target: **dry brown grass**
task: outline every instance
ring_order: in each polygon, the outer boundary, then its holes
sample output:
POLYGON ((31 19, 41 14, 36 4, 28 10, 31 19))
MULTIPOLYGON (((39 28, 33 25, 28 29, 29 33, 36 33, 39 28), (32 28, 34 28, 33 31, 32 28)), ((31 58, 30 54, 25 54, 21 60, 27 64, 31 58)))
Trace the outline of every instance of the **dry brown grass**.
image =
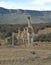
POLYGON ((35 42, 35 44, 38 43, 38 45, 36 45, 32 48, 24 47, 26 46, 23 47, 22 45, 21 47, 13 46, 9 47, 5 46, 1 46, 0 49, 0 65, 43 65, 41 64, 45 65, 47 65, 47 64, 48 63, 48 65, 49 65, 50 65, 50 61, 51 59, 49 60, 48 61, 49 57, 48 59, 47 58, 50 53, 51 55, 51 49, 50 51, 51 47, 49 44, 51 43, 47 42, 35 42), (35 53, 36 54, 32 54, 31 51, 34 51, 35 53), (45 61, 48 62, 46 64, 45 64, 45 61), (45 59, 47 60, 43 60, 45 59), (45 45, 45 46, 44 47, 44 45, 45 45), (49 47, 50 47, 50 48, 49 49, 49 47))
POLYGON ((35 45, 40 46, 49 47, 50 49, 51 45, 51 42, 35 42, 34 41, 35 45))
POLYGON ((40 30, 39 29, 38 34, 46 34, 51 32, 51 28, 46 28, 42 30, 40 30))

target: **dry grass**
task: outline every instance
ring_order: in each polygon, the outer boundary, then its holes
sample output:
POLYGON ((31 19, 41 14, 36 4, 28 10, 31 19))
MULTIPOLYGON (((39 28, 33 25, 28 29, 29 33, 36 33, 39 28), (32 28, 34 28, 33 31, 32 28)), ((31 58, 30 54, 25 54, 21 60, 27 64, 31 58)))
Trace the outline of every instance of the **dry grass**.
POLYGON ((46 34, 51 32, 51 28, 46 28, 42 30, 40 30, 39 29, 38 34, 46 34))
MULTIPOLYGON (((51 50, 49 49, 49 46, 48 47, 46 45, 45 46, 44 45, 43 46, 41 45, 39 46, 40 45, 34 46, 34 48, 28 48, 28 47, 16 47, 16 46, 13 46, 13 47, 8 47, 6 46, 4 47, 4 46, 0 47, 0 65, 42 65, 43 64, 43 65, 47 65, 48 64, 48 65, 51 65, 51 63, 50 63, 51 59, 46 57, 49 57, 49 55, 51 55, 51 50), (35 54, 32 54, 31 51, 34 51, 35 52, 35 54)), ((40 43, 43 44, 43 43, 46 44, 45 42, 42 43, 40 42, 38 44, 40 44, 40 43)), ((36 42, 37 43, 37 42, 36 42)), ((48 43, 47 43, 48 44, 48 43)), ((51 48, 51 47, 50 47, 51 48)))
MULTIPOLYGON (((9 46, 11 47, 5 46, 0 46, 0 65, 51 65, 51 42, 34 42, 34 47, 32 48, 33 47, 28 48, 27 45, 27 41, 26 43, 25 41, 26 45, 24 44, 20 45, 20 47, 18 46, 19 47, 15 46, 9 46)), ((51 32, 51 28, 46 28, 42 30, 39 30, 37 35, 36 33, 35 36, 38 36, 40 34, 46 34, 51 32)), ((1 40, 0 38, 0 42, 2 45, 6 45, 4 44, 7 43, 7 39, 5 40, 1 40)), ((16 39, 17 37, 17 33, 15 33, 16 39)))
POLYGON ((40 46, 42 46, 50 48, 51 46, 51 42, 35 42, 34 41, 35 45, 40 46))

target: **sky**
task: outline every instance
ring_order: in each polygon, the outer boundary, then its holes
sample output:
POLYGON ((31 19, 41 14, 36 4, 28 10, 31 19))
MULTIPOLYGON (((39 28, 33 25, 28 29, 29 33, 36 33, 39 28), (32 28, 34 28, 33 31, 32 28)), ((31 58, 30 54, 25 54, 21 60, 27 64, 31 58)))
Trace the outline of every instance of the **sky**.
POLYGON ((51 0, 0 0, 0 7, 3 7, 9 9, 21 9, 34 10, 51 10, 51 0))

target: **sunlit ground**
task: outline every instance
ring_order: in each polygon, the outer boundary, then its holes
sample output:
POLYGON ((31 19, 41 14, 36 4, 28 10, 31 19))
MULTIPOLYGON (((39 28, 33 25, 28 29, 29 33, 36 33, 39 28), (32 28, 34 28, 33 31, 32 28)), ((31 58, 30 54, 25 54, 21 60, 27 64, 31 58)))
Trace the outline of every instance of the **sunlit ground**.
POLYGON ((34 42, 34 46, 32 47, 27 48, 29 47, 24 45, 18 46, 0 46, 0 65, 51 65, 51 46, 50 42, 34 42))

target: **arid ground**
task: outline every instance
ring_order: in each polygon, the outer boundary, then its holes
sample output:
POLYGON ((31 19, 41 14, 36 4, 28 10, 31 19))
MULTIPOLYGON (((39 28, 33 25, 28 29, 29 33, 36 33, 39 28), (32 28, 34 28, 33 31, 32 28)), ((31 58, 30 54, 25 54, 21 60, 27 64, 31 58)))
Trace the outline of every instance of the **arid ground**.
POLYGON ((30 47, 30 48, 26 47, 23 44, 22 46, 0 46, 0 65, 51 65, 51 44, 49 43, 49 44, 47 44, 48 42, 45 43, 45 42, 36 42, 33 48, 30 47), (41 43, 41 45, 40 44, 41 43), (39 45, 38 45, 39 44, 39 45))

